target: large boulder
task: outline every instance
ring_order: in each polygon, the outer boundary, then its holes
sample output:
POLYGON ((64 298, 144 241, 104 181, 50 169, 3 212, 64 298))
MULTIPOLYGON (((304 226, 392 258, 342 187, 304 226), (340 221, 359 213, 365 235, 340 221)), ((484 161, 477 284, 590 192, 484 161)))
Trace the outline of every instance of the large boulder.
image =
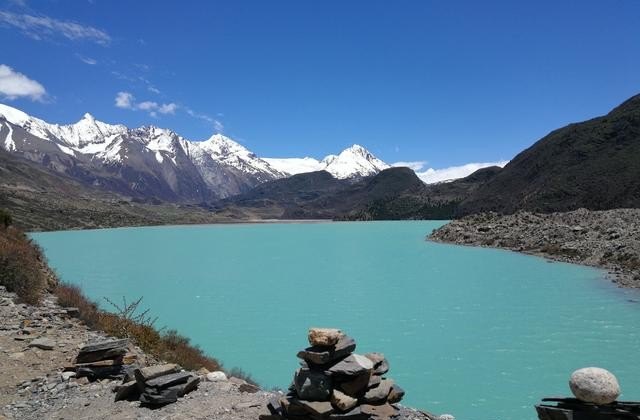
POLYGON ((608 404, 614 402, 620 394, 620 388, 616 377, 610 372, 604 369, 595 367, 587 367, 575 371, 571 376, 569 383, 571 390, 575 397, 584 402, 599 404, 608 404))

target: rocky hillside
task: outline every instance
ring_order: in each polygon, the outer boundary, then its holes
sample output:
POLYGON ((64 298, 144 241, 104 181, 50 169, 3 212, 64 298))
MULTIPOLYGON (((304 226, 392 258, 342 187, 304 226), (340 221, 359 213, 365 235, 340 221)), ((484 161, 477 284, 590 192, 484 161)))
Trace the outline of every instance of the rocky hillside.
POLYGON ((568 125, 551 133, 518 155, 505 166, 503 170, 460 205, 457 214, 462 215, 489 211, 512 213, 518 210, 541 212, 566 211, 581 208, 597 210, 619 208, 640 207, 640 94, 631 98, 604 116, 580 123, 568 125))
POLYGON ((153 199, 145 200, 133 199, 104 191, 97 187, 89 186, 67 175, 51 171, 34 162, 0 150, 0 209, 6 209, 12 214, 15 225, 26 230, 53 230, 170 224, 214 223, 235 220, 224 214, 215 214, 198 206, 174 203, 164 203, 153 199))
POLYGON ((500 168, 484 168, 466 178, 446 183, 425 185, 410 168, 395 167, 383 170, 377 175, 355 181, 337 179, 325 171, 298 174, 289 178, 265 183, 246 193, 224 200, 216 205, 216 209, 239 215, 249 212, 269 218, 299 219, 328 218, 343 220, 390 220, 413 219, 448 219, 452 217, 458 204, 498 172, 500 168))
MULTIPOLYGON (((415 174, 405 168, 397 168, 397 171, 386 173, 385 176, 395 180, 387 180, 389 185, 394 185, 394 188, 388 188, 387 193, 371 197, 358 207, 339 217, 348 220, 397 220, 418 219, 447 220, 453 218, 461 202, 469 197, 483 185, 495 176, 502 169, 498 167, 487 167, 479 170, 464 178, 448 182, 426 185, 422 184, 415 174)), ((377 177, 380 178, 384 175, 382 171, 377 177)))
POLYGON ((600 267, 610 270, 613 280, 622 286, 640 288, 640 209, 621 209, 602 211, 590 211, 583 208, 572 212, 539 214, 527 212, 520 212, 510 215, 501 216, 495 213, 488 213, 468 216, 451 222, 432 233, 429 238, 435 241, 464 245, 483 246, 501 248, 543 256, 551 259, 600 267))

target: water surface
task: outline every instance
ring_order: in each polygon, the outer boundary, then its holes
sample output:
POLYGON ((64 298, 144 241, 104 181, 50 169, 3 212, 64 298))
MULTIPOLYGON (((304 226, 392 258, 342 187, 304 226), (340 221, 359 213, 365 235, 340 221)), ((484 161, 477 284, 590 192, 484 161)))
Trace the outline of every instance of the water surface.
POLYGON ((44 248, 51 263, 65 281, 80 285, 96 301, 106 297, 116 301, 144 296, 143 306, 159 317, 158 325, 177 329, 223 362, 226 367, 240 366, 266 387, 287 388, 297 364, 295 353, 305 345, 308 326, 333 326, 342 328, 356 339, 359 352, 379 351, 387 354, 391 367, 389 375, 408 391, 404 403, 440 413, 450 412, 460 420, 511 420, 536 419, 533 405, 543 396, 568 395, 567 378, 576 367, 601 366, 613 371, 620 379, 624 399, 640 399, 640 365, 634 360, 640 345, 640 307, 631 301, 638 296, 611 286, 598 270, 503 251, 427 243, 424 236, 443 222, 417 222, 274 224, 156 227, 38 233, 32 235, 44 248))

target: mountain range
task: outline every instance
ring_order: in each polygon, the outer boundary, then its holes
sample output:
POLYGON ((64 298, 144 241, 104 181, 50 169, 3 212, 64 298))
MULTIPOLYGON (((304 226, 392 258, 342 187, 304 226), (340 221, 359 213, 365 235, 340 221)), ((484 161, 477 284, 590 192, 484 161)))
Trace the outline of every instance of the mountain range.
POLYGON ((203 141, 190 141, 168 129, 151 126, 130 129, 125 126, 103 123, 87 113, 75 124, 64 125, 52 124, 0 103, 0 146, 11 153, 40 164, 53 171, 66 174, 82 183, 127 196, 145 199, 156 199, 172 202, 202 202, 224 198, 245 192, 262 183, 308 171, 325 170, 337 178, 354 180, 373 175, 389 166, 359 145, 354 145, 337 155, 330 155, 320 161, 311 158, 293 159, 263 159, 223 134, 216 134, 203 141))
POLYGON ((506 214, 522 210, 542 212, 566 211, 582 208, 603 210, 624 207, 640 207, 640 95, 636 95, 603 116, 555 130, 519 154, 504 167, 483 168, 464 178, 436 184, 426 184, 409 168, 390 167, 362 147, 355 145, 338 154, 319 160, 310 158, 290 159, 260 158, 229 138, 218 134, 203 142, 188 141, 171 131, 154 127, 129 128, 102 123, 87 114, 76 124, 63 126, 47 123, 0 104, 0 206, 11 210, 22 225, 34 228, 74 227, 74 220, 82 220, 81 226, 116 226, 136 224, 231 221, 235 220, 328 218, 346 220, 415 219, 447 219, 489 211, 506 214), (60 222, 52 226, 51 217, 60 222))

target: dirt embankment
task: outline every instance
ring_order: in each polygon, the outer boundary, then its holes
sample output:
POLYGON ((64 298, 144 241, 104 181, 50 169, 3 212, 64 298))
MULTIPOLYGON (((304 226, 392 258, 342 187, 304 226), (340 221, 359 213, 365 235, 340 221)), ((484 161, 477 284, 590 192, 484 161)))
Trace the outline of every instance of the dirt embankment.
POLYGON ((579 210, 562 213, 540 214, 525 212, 502 216, 495 213, 487 213, 469 216, 452 222, 434 231, 428 238, 433 241, 464 245, 492 247, 507 249, 542 256, 555 260, 588 265, 609 270, 613 281, 623 287, 640 288, 640 209, 621 209, 600 211, 579 210))

